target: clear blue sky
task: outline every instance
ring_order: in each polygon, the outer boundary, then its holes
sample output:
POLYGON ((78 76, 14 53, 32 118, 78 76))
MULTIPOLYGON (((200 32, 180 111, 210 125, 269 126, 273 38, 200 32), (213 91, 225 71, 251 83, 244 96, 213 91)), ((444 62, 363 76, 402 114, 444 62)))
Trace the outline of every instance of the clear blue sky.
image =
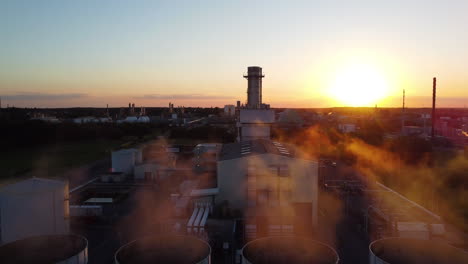
MULTIPOLYGON (((20 106, 105 106, 106 102, 113 106, 122 106, 131 101, 139 105, 155 106, 164 105, 171 100, 177 105, 222 105, 245 99, 246 81, 241 77, 249 64, 262 66, 267 76, 264 81, 264 99, 274 106, 309 107, 331 106, 331 102, 322 99, 329 79, 333 79, 334 69, 351 59, 370 62, 384 72, 392 85, 392 96, 399 98, 401 89, 406 89, 410 107, 430 106, 431 77, 438 76, 441 104, 464 107, 468 96, 468 0, 427 1, 379 1, 375 0, 351 1, 107 1, 45 1, 0 0, 0 93, 4 102, 20 106)), ((388 99, 387 105, 399 105, 399 101, 388 99)))

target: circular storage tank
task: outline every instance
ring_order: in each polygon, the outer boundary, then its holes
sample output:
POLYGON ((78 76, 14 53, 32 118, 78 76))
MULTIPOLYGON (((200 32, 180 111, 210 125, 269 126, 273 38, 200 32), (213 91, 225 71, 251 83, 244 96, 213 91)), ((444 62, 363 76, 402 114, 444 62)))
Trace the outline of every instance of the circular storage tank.
POLYGON ((87 253, 88 242, 86 238, 76 235, 52 235, 48 236, 36 236, 14 241, 0 246, 0 262, 3 264, 46 264, 54 263, 63 264, 86 264, 88 261, 88 251, 87 253))
POLYGON ((423 240, 407 238, 387 238, 373 241, 369 247, 369 264, 414 264, 425 263, 436 264, 459 263, 468 263, 468 253, 462 250, 449 245, 445 243, 427 240, 423 240))
POLYGON ((154 264, 161 263, 186 264, 209 264, 210 262, 211 247, 205 242, 197 238, 191 236, 175 235, 161 235, 163 236, 150 237, 133 241, 121 247, 115 254, 115 264, 137 264, 150 263, 154 264))
POLYGON ((339 258, 337 252, 332 248, 327 245, 320 242, 304 238, 291 236, 280 236, 276 237, 271 237, 261 238, 250 242, 245 245, 242 250, 242 263, 261 264, 292 264, 296 263, 319 264, 334 264, 339 262, 339 258))

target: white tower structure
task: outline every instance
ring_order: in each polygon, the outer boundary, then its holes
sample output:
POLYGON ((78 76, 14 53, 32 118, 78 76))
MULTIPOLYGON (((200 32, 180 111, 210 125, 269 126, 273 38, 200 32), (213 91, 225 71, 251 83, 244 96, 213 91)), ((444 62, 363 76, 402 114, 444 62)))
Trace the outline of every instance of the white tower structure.
POLYGON ((238 106, 239 109, 238 114, 238 141, 244 141, 258 139, 270 139, 270 125, 275 122, 274 110, 269 109, 269 105, 262 103, 262 78, 264 78, 261 67, 256 66, 252 66, 248 68, 248 74, 243 76, 248 80, 247 99, 247 103, 244 107, 238 106))

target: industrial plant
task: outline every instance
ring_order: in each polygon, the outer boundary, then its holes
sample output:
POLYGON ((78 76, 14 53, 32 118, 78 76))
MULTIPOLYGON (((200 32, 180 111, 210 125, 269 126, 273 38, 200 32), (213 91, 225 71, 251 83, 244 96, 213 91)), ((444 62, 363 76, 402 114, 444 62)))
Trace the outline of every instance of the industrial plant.
MULTIPOLYGON (((370 167, 370 160, 359 171, 347 163, 349 148, 333 158, 326 155, 328 139, 316 135, 313 150, 305 151, 300 140, 293 142, 289 136, 306 126, 323 123, 332 124, 336 139, 344 141, 364 128, 361 113, 347 116, 332 112, 310 115, 295 109, 274 109, 264 102, 262 80, 265 76, 260 66, 250 66, 243 77, 247 80, 247 100, 218 109, 217 115, 208 112, 202 116, 194 113, 200 109, 175 108, 172 102, 156 116, 151 115, 152 109, 143 107, 139 111, 132 102, 127 109, 107 109, 101 116, 82 116, 69 120, 77 130, 89 123, 124 125, 127 130, 134 125, 155 125, 161 132, 155 139, 138 141, 133 137, 126 137, 127 142, 106 152, 106 159, 100 169, 85 167, 60 179, 30 178, 0 187, 0 263, 6 263, 197 263, 201 264, 218 263, 253 264, 274 263, 377 263, 468 263, 468 253, 461 248, 466 247, 466 238, 454 237, 455 229, 436 213, 371 177, 366 177, 361 173, 370 167), (227 132, 214 140, 190 140, 191 133, 207 126, 227 132), (182 140, 170 140, 178 134, 182 140)), ((402 118, 401 134, 428 134, 428 129, 414 131, 405 124, 409 120, 402 118)), ((432 137, 437 126, 432 119, 432 137)), ((392 138, 398 135, 387 133, 384 138, 392 138)), ((47 116, 35 115, 39 120, 47 116)))

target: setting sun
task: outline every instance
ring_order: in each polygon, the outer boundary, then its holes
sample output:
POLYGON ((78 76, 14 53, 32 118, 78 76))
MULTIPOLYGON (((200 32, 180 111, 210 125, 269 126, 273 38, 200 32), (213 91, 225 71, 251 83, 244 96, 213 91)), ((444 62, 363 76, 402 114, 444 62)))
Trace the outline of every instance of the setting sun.
POLYGON ((368 106, 376 103, 380 100, 389 95, 389 85, 387 80, 384 76, 378 69, 372 65, 355 63, 357 64, 351 64, 338 71, 329 88, 329 96, 340 103, 347 106, 368 106))

